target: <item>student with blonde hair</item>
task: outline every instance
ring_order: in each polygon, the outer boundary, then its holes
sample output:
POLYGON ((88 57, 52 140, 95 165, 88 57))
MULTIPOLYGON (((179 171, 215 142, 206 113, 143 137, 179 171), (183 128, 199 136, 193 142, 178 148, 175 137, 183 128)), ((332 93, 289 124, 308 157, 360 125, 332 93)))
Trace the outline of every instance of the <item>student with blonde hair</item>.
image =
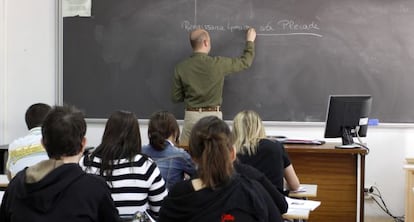
POLYGON ((286 181, 288 190, 295 190, 299 189, 300 183, 293 166, 290 161, 288 155, 285 151, 283 144, 274 140, 267 139, 261 118, 255 111, 249 110, 238 112, 233 121, 233 129, 232 134, 234 142, 234 145, 237 151, 237 156, 240 162, 250 165, 254 167, 265 174, 272 183, 282 192, 285 190, 284 185, 284 178, 286 181))

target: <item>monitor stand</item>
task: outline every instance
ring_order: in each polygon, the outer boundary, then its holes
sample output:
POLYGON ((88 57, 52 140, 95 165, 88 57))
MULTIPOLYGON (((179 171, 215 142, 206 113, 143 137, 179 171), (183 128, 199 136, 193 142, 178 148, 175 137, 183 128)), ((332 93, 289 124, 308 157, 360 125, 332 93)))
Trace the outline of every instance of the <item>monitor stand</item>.
POLYGON ((345 149, 360 148, 361 146, 355 143, 354 144, 352 133, 352 128, 348 127, 344 127, 342 131, 342 145, 338 145, 334 147, 336 148, 345 149))

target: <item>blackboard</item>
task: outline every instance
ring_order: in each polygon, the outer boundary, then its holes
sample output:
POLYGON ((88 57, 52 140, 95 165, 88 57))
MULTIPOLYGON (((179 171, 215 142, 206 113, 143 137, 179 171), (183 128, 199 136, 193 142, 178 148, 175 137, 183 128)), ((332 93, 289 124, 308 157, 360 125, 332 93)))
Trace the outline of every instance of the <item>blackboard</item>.
POLYGON ((173 104, 170 99, 171 84, 175 64, 192 54, 187 34, 197 26, 209 30, 212 40, 211 56, 240 56, 245 43, 245 30, 249 27, 254 27, 258 34, 256 41, 256 55, 252 68, 226 77, 222 106, 224 119, 231 120, 238 111, 245 109, 257 110, 264 120, 275 121, 325 122, 328 98, 332 94, 370 94, 373 98, 371 118, 378 118, 380 122, 401 123, 414 123, 414 1, 410 0, 193 0, 94 0, 92 4, 92 17, 64 17, 63 22, 63 102, 78 106, 90 118, 107 118, 113 111, 121 109, 135 112, 140 119, 147 119, 153 111, 170 110, 179 119, 183 118, 184 104, 173 104))

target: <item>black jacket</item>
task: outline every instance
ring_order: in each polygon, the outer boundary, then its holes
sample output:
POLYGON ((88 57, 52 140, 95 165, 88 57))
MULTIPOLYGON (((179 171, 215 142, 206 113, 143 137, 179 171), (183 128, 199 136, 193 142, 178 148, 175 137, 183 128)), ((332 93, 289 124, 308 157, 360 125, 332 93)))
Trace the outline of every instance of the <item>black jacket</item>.
POLYGON ((228 222, 232 221, 237 222, 252 222, 256 221, 265 222, 278 222, 282 221, 281 214, 265 189, 257 181, 249 179, 241 175, 236 174, 229 183, 219 188, 213 190, 209 188, 204 188, 198 191, 194 190, 191 181, 185 181, 177 183, 164 200, 160 211, 159 222, 211 222, 215 221, 228 222))
POLYGON ((266 176, 255 168, 249 165, 240 163, 239 161, 235 161, 234 165, 235 169, 238 173, 243 175, 247 177, 248 178, 258 181, 269 194, 275 204, 279 210, 281 214, 283 214, 287 212, 288 208, 288 204, 286 200, 285 195, 278 190, 276 186, 274 186, 266 176))
POLYGON ((94 221, 105 222, 119 221, 118 213, 115 207, 108 187, 104 180, 96 176, 88 175, 82 171, 78 164, 72 163, 62 165, 53 170, 37 182, 29 183, 26 182, 26 172, 27 168, 16 175, 10 183, 4 195, 0 211, 0 222, 7 222, 11 221, 16 222, 25 221, 38 222, 52 221, 63 222, 90 222, 94 221))

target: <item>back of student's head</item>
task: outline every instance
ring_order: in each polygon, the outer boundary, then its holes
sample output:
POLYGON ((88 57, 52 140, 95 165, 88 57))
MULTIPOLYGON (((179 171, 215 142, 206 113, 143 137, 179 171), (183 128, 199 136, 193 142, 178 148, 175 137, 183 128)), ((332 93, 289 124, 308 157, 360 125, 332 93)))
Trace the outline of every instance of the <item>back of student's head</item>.
POLYGON ((233 172, 233 167, 231 153, 233 149, 230 130, 227 124, 222 120, 214 116, 209 116, 201 119, 195 124, 191 132, 189 148, 190 154, 195 162, 198 164, 198 173, 200 178, 207 187, 214 188, 224 184, 229 181, 233 172))
POLYGON ((128 158, 132 157, 141 152, 141 139, 139 125, 138 120, 135 114, 131 112, 127 111, 114 111, 109 118, 106 124, 104 132, 100 146, 107 151, 113 153, 113 159, 128 158))
POLYGON ((262 120, 259 115, 259 114, 254 111, 250 110, 246 110, 238 113, 233 120, 233 124, 232 135, 236 149, 238 153, 246 153, 250 155, 256 153, 256 149, 258 144, 260 140, 266 137, 265 132, 263 125, 262 120))
POLYGON ((148 129, 148 133, 149 141, 152 147, 156 149, 161 150, 166 147, 166 139, 173 135, 174 141, 172 142, 178 143, 178 139, 180 131, 178 124, 175 117, 172 113, 165 111, 160 111, 153 114, 150 118, 148 129))
POLYGON ((117 161, 121 159, 128 159, 131 161, 137 154, 141 152, 141 139, 139 126, 137 117, 134 113, 127 111, 114 111, 109 118, 106 124, 101 143, 96 149, 91 156, 97 156, 101 158, 101 175, 105 175, 109 176, 112 175, 113 165, 114 161, 117 161))
POLYGON ((82 151, 82 143, 84 139, 86 132, 86 124, 83 113, 72 106, 55 106, 49 113, 44 121, 42 128, 42 138, 43 144, 50 158, 59 159, 64 156, 74 156, 78 154, 82 151))
POLYGON ((43 122, 51 108, 49 105, 42 103, 37 103, 32 105, 26 110, 25 117, 25 121, 27 126, 29 130, 35 127, 37 127, 42 126, 43 122))

